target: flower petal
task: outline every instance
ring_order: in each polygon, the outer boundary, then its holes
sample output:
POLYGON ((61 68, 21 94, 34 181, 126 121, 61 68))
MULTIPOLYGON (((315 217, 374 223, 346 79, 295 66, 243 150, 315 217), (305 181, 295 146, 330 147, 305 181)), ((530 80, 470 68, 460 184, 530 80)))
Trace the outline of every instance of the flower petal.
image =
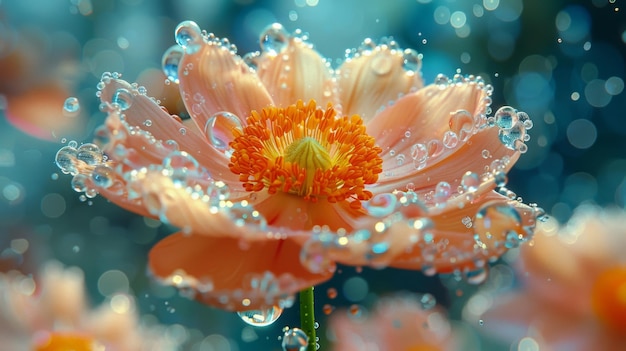
POLYGON ((409 188, 422 195, 435 190, 436 185, 440 182, 447 182, 455 192, 462 184, 463 175, 468 172, 473 173, 478 178, 478 183, 489 183, 493 185, 495 173, 501 171, 505 172, 513 166, 520 153, 505 146, 499 139, 500 128, 495 126, 487 126, 485 113, 490 100, 487 89, 475 80, 468 80, 462 83, 450 84, 444 86, 432 85, 399 99, 394 105, 384 110, 374 118, 368 126, 368 133, 374 137, 383 149, 383 173, 378 183, 371 187, 372 192, 387 192, 409 188), (453 141, 446 139, 447 132, 454 132, 453 141))
POLYGON ((288 43, 281 53, 263 52, 258 59, 257 73, 272 97, 275 106, 284 107, 293 104, 299 100, 308 101, 313 98, 319 106, 324 107, 330 102, 337 106, 334 82, 332 78, 330 66, 311 45, 298 38, 289 38, 288 43))
MULTIPOLYGON (((265 107, 272 104, 272 99, 257 76, 230 48, 222 45, 216 39, 202 42, 196 52, 184 54, 179 66, 180 91, 187 110, 197 124, 199 129, 206 132, 207 121, 213 116, 221 112, 229 112, 237 116, 242 125, 253 109, 259 111, 265 107)), ((218 127, 228 127, 219 125, 222 122, 217 121, 218 127)))
POLYGON ((329 279, 333 272, 317 274, 312 273, 302 266, 299 261, 300 245, 289 239, 272 239, 254 242, 244 245, 235 238, 219 238, 196 235, 185 235, 178 233, 169 236, 155 245, 149 255, 149 266, 152 272, 166 283, 176 285, 180 288, 187 287, 194 291, 196 299, 219 308, 237 311, 263 309, 283 303, 298 291, 329 279))
POLYGON ((449 273, 457 269, 462 272, 474 274, 485 268, 487 260, 498 257, 507 251, 508 247, 512 247, 528 239, 528 231, 535 226, 535 210, 530 207, 492 191, 485 194, 469 202, 460 200, 446 207, 437 209, 429 208, 429 217, 432 221, 432 226, 420 234, 422 240, 417 244, 407 246, 406 250, 390 263, 391 267, 416 270, 421 268, 426 274, 449 273), (517 235, 518 242, 507 243, 506 235, 513 230, 517 235), (490 221, 488 229, 491 234, 487 235, 481 231, 486 230, 481 221, 490 221), (478 242, 475 237, 476 233, 483 242, 478 242), (493 209, 502 211, 494 214, 493 209))
POLYGON ((6 95, 7 102, 6 117, 11 124, 29 135, 45 140, 53 140, 59 137, 66 137, 82 129, 85 123, 85 118, 79 113, 73 114, 65 113, 63 109, 64 102, 70 94, 69 90, 57 83, 53 82, 40 85, 21 92, 6 95))
POLYGON ((372 50, 364 51, 352 58, 346 60, 337 71, 339 92, 342 110, 345 115, 359 114, 366 123, 371 120, 379 109, 403 95, 423 87, 423 82, 420 71, 421 59, 414 51, 409 49, 404 52, 386 45, 379 45, 372 50), (412 60, 414 65, 408 70, 404 68, 405 60, 412 60))

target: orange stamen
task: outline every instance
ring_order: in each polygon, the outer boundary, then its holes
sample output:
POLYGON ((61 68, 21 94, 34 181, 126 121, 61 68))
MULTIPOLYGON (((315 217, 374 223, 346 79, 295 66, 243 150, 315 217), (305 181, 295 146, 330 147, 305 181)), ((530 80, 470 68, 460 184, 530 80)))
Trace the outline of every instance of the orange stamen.
POLYGON ((90 338, 86 336, 69 333, 51 333, 42 340, 38 340, 34 348, 35 351, 65 351, 69 350, 78 351, 91 351, 95 350, 96 343, 90 338))
POLYGON ((360 200, 369 200, 373 194, 365 189, 365 185, 375 183, 382 170, 381 148, 375 145, 375 140, 366 133, 364 123, 358 115, 338 117, 330 103, 325 110, 318 108, 314 99, 305 105, 301 100, 285 108, 271 107, 264 108, 260 113, 252 111, 243 130, 233 129, 234 140, 230 144, 233 151, 228 168, 239 177, 247 191, 256 192, 266 189, 270 195, 280 191, 301 196, 306 199, 314 202, 321 198, 325 198, 330 202, 352 200, 351 207, 360 208, 360 200))

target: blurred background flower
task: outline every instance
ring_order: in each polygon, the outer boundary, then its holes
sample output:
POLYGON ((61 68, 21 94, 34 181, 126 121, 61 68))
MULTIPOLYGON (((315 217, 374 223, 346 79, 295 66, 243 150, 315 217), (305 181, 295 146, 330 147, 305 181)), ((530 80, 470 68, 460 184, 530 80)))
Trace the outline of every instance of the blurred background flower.
MULTIPOLYGON (((524 202, 539 203, 555 220, 564 223, 581 202, 622 207, 626 205, 626 151, 620 143, 626 133, 624 88, 626 47, 626 21, 622 2, 610 0, 557 0, 543 3, 518 0, 407 0, 394 2, 345 0, 340 2, 325 0, 203 0, 165 1, 128 0, 102 1, 79 0, 1 1, 0 56, 1 73, 0 82, 0 256, 30 272, 48 257, 83 268, 88 292, 94 302, 101 302, 117 290, 135 295, 138 311, 166 325, 175 325, 192 350, 280 350, 279 336, 284 325, 298 326, 296 311, 287 310, 275 325, 264 328, 247 327, 235 314, 211 310, 179 296, 174 289, 153 284, 145 275, 146 252, 156 241, 174 230, 159 223, 123 211, 100 197, 90 199, 73 192, 52 161, 62 142, 89 139, 87 133, 104 120, 94 93, 103 71, 122 72, 125 79, 141 83, 171 111, 184 117, 185 110, 164 82, 161 67, 162 53, 174 43, 174 27, 183 20, 194 20, 202 27, 235 41, 241 54, 258 49, 259 32, 268 24, 281 21, 289 31, 302 28, 321 53, 337 65, 347 47, 358 47, 365 37, 393 36, 402 47, 411 47, 423 54, 424 81, 430 84, 438 73, 480 74, 494 86, 493 106, 511 105, 529 113, 535 123, 527 151, 509 174, 508 188, 524 195, 524 202), (10 124, 11 97, 54 80, 78 100, 81 116, 60 115, 54 124, 71 126, 84 118, 79 128, 51 133, 33 137, 10 124), (31 68, 25 72, 8 58, 22 42, 15 33, 39 33, 17 62, 31 68)), ((329 345, 324 334, 326 311, 354 304, 369 305, 380 294, 401 289, 431 294, 448 309, 451 321, 460 319, 462 308, 476 289, 453 274, 443 279, 400 270, 376 270, 340 267, 332 280, 316 288, 321 347, 329 345), (337 294, 326 294, 331 287, 337 294)), ((491 275, 498 277, 498 286, 515 284, 506 260, 491 269, 491 275)), ((62 113, 62 97, 46 107, 44 99, 28 99, 29 105, 41 104, 43 110, 62 113)), ((510 344, 482 338, 479 350, 506 350, 510 344)), ((475 314, 469 324, 480 330, 490 327, 475 314)))

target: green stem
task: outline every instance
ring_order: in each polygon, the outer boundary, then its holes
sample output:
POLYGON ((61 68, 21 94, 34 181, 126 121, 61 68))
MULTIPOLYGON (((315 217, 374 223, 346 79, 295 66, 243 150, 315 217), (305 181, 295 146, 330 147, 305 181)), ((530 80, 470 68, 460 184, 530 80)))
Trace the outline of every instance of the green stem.
POLYGON ((316 331, 315 327, 314 304, 314 290, 313 286, 308 288, 303 290, 299 292, 300 310, 300 316, 301 328, 307 335, 309 339, 309 343, 306 351, 316 351, 316 331))

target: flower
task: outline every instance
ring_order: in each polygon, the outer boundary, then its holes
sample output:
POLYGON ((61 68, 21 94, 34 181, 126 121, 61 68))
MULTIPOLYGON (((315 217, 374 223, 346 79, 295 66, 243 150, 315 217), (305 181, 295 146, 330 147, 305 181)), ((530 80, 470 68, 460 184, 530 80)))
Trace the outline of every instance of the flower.
POLYGON ((542 345, 542 350, 621 350, 626 343, 626 257, 623 252, 626 247, 626 233, 623 224, 626 219, 626 213, 621 209, 603 209, 589 205, 580 205, 567 224, 560 226, 553 219, 539 226, 532 245, 526 245, 520 249, 520 263, 516 268, 524 283, 521 291, 498 297, 494 307, 483 315, 485 332, 511 342, 517 341, 542 345))
POLYGON ((99 193, 122 207, 142 215, 157 218, 181 229, 158 243, 151 251, 148 264, 155 277, 196 294, 196 299, 229 310, 275 311, 291 303, 294 292, 329 279, 337 263, 425 270, 428 274, 457 271, 470 273, 487 269, 485 264, 526 239, 532 231, 538 210, 515 200, 516 195, 504 188, 507 172, 525 149, 526 129, 533 125, 526 114, 505 106, 489 117, 492 87, 476 76, 438 77, 436 83, 424 87, 420 73, 421 57, 413 49, 401 50, 393 39, 384 39, 377 45, 367 39, 359 50, 352 50, 339 68, 333 70, 299 30, 290 35, 280 24, 271 25, 261 36, 262 51, 239 57, 230 42, 202 32, 196 23, 185 20, 176 29, 177 44, 164 53, 163 68, 171 83, 177 83, 191 120, 171 115, 146 94, 146 88, 123 81, 117 73, 104 73, 98 86, 102 112, 108 113, 105 124, 96 130, 96 144, 70 143, 59 150, 56 161, 63 172, 73 174, 73 187, 91 197, 99 193))
POLYGON ((50 33, 41 33, 25 30, 17 30, 4 20, 0 20, 0 25, 4 29, 2 55, 0 55, 0 69, 3 73, 0 79, 0 109, 6 109, 5 114, 7 121, 20 130, 39 139, 50 140, 56 139, 58 135, 66 135, 74 133, 83 127, 85 121, 78 110, 70 113, 63 109, 64 103, 74 87, 67 82, 78 74, 79 66, 75 59, 71 58, 76 53, 65 47, 62 58, 58 58, 58 53, 54 54, 50 52, 50 46, 41 44, 55 40, 49 37, 50 33))
POLYGON ((65 268, 57 262, 50 262, 44 266, 36 280, 15 271, 0 274, 0 342, 2 350, 26 350, 39 351, 72 350, 78 351, 99 350, 133 351, 146 350, 157 350, 162 351, 177 350, 178 342, 164 334, 163 328, 155 326, 148 328, 139 325, 133 298, 124 294, 116 294, 95 310, 88 310, 84 289, 83 274, 81 270, 76 268, 65 268))
POLYGON ((333 312, 329 319, 329 331, 332 336, 333 344, 332 350, 351 351, 389 351, 393 350, 420 351, 430 351, 459 350, 455 342, 452 329, 445 314, 439 306, 425 306, 418 301, 424 298, 408 294, 380 298, 369 315, 359 315, 360 311, 355 314, 351 311, 333 312))

